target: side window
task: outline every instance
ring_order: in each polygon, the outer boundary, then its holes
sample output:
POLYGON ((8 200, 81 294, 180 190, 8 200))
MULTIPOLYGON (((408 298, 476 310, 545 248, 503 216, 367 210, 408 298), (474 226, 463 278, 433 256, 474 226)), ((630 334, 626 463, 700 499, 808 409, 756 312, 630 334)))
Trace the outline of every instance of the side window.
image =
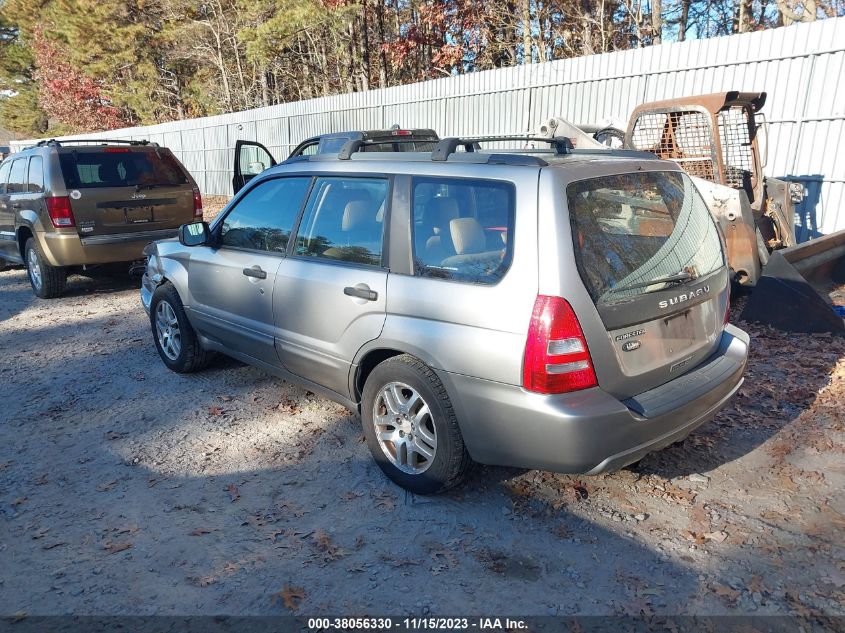
POLYGON ((224 217, 221 236, 221 246, 281 253, 285 252, 295 222, 311 181, 310 177, 291 177, 263 181, 244 195, 234 208, 224 217))
POLYGON ((412 212, 415 274, 420 276, 454 280, 478 284, 496 284, 504 275, 511 265, 515 209, 515 193, 512 183, 470 179, 434 178, 414 178, 413 184, 412 212))
POLYGON ((297 156, 310 156, 318 154, 319 142, 314 142, 305 146, 298 152, 297 156))
POLYGON ((42 158, 39 156, 30 157, 26 191, 33 193, 43 192, 44 188, 43 165, 42 158))
POLYGON ((0 167, 0 194, 3 194, 7 192, 6 188, 12 161, 5 161, 0 167))
POLYGON ((20 159, 16 159, 12 164, 7 189, 7 193, 19 193, 25 191, 25 184, 27 164, 27 159, 24 158, 20 159))
POLYGON ((388 181, 383 179, 329 177, 317 179, 301 223, 295 246, 295 253, 299 255, 371 265, 381 265, 384 220, 388 181))

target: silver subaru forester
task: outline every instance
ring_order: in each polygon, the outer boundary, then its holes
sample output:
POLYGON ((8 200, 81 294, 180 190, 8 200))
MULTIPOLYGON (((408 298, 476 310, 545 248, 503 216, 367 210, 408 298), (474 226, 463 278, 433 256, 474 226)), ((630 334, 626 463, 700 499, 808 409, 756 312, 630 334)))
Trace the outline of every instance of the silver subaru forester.
POLYGON ((161 360, 174 372, 200 370, 217 351, 301 384, 360 413, 368 446, 383 472, 399 485, 418 493, 435 493, 460 483, 472 462, 593 474, 618 469, 683 438, 718 412, 741 386, 748 353, 748 335, 728 323, 730 277, 720 233, 692 182, 675 164, 631 152, 573 150, 567 139, 519 139, 551 144, 550 149, 481 151, 479 141, 446 138, 431 152, 367 153, 365 141, 350 141, 338 154, 314 156, 273 167, 251 180, 210 225, 201 222, 182 226, 179 238, 150 244, 141 294, 161 360))

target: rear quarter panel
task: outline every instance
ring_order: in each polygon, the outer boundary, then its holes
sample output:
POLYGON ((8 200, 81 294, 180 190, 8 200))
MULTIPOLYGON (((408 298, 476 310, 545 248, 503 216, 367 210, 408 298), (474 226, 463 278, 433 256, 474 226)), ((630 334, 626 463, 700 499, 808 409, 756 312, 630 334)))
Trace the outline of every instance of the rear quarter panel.
MULTIPOLYGON (((387 298, 387 315, 382 335, 368 347, 389 347, 414 354, 436 369, 514 385, 521 384, 522 363, 528 326, 537 292, 537 196, 538 168, 516 168, 467 165, 448 174, 449 177, 462 177, 511 182, 515 187, 515 214, 513 259, 509 270, 496 285, 483 285, 420 277, 392 272, 388 277, 387 298)), ((404 219, 397 212, 391 221, 405 221, 406 240, 410 241, 409 212, 404 219)))

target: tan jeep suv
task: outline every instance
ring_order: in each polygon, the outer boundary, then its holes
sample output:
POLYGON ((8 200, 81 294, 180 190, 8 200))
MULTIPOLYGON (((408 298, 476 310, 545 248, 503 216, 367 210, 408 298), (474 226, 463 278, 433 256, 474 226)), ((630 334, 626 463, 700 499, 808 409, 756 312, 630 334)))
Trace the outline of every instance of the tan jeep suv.
POLYGON ((9 157, 0 164, 0 265, 17 263, 25 265, 35 294, 43 298, 52 298, 63 293, 68 272, 78 267, 141 260, 143 247, 151 241, 175 236, 180 225, 202 217, 202 202, 199 189, 185 168, 168 149, 143 141, 50 141, 41 142, 9 157))

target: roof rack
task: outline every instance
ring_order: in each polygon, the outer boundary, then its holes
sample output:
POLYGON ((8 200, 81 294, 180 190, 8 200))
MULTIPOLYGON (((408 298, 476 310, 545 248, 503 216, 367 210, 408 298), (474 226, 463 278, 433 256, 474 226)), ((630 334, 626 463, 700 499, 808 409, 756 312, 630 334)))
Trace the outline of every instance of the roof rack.
POLYGON ((132 146, 148 146, 157 147, 158 143, 152 143, 148 140, 105 139, 70 139, 66 140, 50 139, 48 140, 42 140, 37 143, 36 147, 50 146, 61 147, 64 145, 77 144, 96 144, 100 145, 121 144, 126 144, 132 146))
POLYGON ((556 154, 565 155, 571 153, 574 148, 571 140, 567 137, 546 137, 518 135, 514 136, 494 136, 465 139, 455 137, 443 138, 431 153, 431 161, 446 161, 450 155, 456 152, 458 147, 464 147, 466 152, 473 152, 479 149, 478 142, 529 141, 547 143, 554 146, 556 154))

